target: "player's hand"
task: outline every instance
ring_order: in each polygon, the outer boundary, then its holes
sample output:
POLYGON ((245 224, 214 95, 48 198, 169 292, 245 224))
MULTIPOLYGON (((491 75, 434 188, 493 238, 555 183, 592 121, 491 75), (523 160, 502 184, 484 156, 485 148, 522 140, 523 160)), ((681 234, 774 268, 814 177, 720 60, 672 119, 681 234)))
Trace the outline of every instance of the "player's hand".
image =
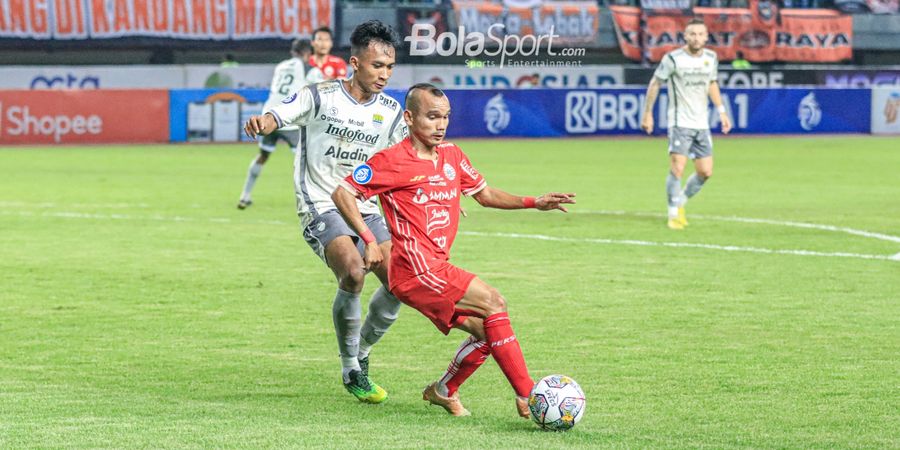
POLYGON ((652 114, 644 114, 643 118, 642 118, 640 127, 648 134, 652 134, 654 126, 654 120, 652 114))
POLYGON ((562 193, 550 192, 552 193, 547 193, 540 196, 535 199, 535 208, 539 210, 545 211, 558 209, 564 212, 568 212, 566 208, 561 204, 572 204, 576 203, 574 198, 577 194, 573 193, 562 193))
POLYGON ((379 246, 376 241, 366 245, 365 249, 364 260, 364 266, 367 271, 370 271, 378 267, 383 261, 385 259, 379 246))
POLYGON ((247 121, 244 126, 244 130, 247 136, 254 139, 260 134, 264 135, 269 134, 265 132, 266 129, 267 115, 255 115, 250 117, 247 121))
POLYGON ((723 113, 720 113, 721 125, 721 129, 723 134, 727 134, 731 131, 732 127, 732 124, 729 117, 724 111, 723 113))

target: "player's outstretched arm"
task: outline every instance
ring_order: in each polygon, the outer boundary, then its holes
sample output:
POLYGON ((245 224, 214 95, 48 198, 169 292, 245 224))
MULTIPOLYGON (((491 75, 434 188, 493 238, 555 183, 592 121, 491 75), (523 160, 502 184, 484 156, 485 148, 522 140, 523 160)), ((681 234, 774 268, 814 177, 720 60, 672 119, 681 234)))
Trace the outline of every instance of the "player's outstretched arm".
POLYGON ((576 193, 559 193, 553 192, 544 194, 538 197, 523 197, 514 195, 498 189, 488 186, 472 196, 478 203, 485 207, 501 209, 513 209, 534 208, 545 211, 558 209, 566 213, 568 211, 562 204, 574 204, 576 193))
POLYGON ((645 131, 647 134, 651 134, 654 127, 653 108, 659 92, 661 83, 660 84, 660 79, 654 76, 648 86, 646 93, 646 99, 641 121, 641 129, 645 131))
POLYGON ((348 225, 361 237, 366 244, 365 250, 364 261, 366 270, 371 270, 381 264, 384 258, 379 246, 373 234, 368 228, 357 206, 356 200, 353 194, 343 187, 339 185, 332 194, 332 200, 348 225))
POLYGON ((721 129, 724 134, 728 134, 732 128, 732 124, 722 101, 719 85, 716 81, 710 83, 708 92, 711 100, 719 114, 721 123, 721 129))
POLYGON ((258 135, 267 135, 275 131, 278 127, 276 119, 270 114, 267 113, 262 115, 255 115, 250 117, 244 126, 244 130, 248 137, 255 139, 258 135))

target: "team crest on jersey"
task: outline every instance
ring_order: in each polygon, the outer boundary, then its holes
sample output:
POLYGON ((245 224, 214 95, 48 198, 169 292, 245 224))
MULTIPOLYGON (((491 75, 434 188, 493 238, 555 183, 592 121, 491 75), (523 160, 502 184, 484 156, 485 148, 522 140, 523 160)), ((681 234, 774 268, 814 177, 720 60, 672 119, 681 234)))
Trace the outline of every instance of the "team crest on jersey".
POLYGON ((354 169, 353 174, 353 178, 357 183, 361 184, 365 184, 372 180, 373 174, 371 167, 366 164, 362 164, 354 169))
POLYGON ((384 117, 380 114, 374 114, 373 117, 373 124, 377 127, 378 127, 382 126, 384 121, 384 117))
POLYGON ((333 116, 337 116, 338 114, 338 109, 335 107, 331 107, 329 111, 329 113, 333 116))
POLYGON ((295 91, 295 93, 291 95, 291 96, 284 99, 282 101, 283 104, 287 104, 291 103, 296 99, 298 94, 295 91))
POLYGON ((427 196, 422 188, 418 188, 415 195, 412 199, 413 202, 417 204, 423 204, 428 202, 428 196, 427 196))
POLYGON ((455 179, 456 175, 456 172, 454 168, 449 163, 445 163, 443 167, 443 171, 446 178, 451 181, 455 179))

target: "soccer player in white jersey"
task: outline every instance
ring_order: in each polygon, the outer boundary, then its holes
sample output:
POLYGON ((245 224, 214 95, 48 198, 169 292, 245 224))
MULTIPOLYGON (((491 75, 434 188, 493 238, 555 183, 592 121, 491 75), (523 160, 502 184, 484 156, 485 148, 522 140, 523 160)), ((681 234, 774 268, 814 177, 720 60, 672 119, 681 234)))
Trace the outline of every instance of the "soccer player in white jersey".
MULTIPOLYGON (((295 39, 291 46, 291 58, 283 61, 276 66, 271 84, 269 95, 262 111, 268 111, 291 93, 296 92, 306 85, 325 80, 319 68, 309 66, 306 62, 312 51, 310 41, 305 39, 295 39)), ((237 205, 238 209, 244 209, 252 204, 251 192, 255 183, 271 153, 275 151, 278 140, 284 140, 295 154, 299 139, 299 128, 295 126, 286 126, 269 135, 258 138, 260 152, 258 156, 251 161, 244 187, 237 205)))
POLYGON ((382 92, 391 76, 395 62, 395 49, 399 41, 391 28, 374 19, 357 26, 351 36, 351 65, 354 71, 350 79, 327 81, 305 87, 262 115, 251 117, 245 125, 245 132, 250 136, 267 135, 279 128, 291 124, 300 125, 300 151, 296 153, 294 176, 297 206, 304 238, 317 255, 330 267, 337 279, 338 287, 332 310, 342 365, 343 381, 346 389, 362 402, 381 403, 388 394, 368 377, 368 357, 371 346, 377 342, 397 317, 401 303, 388 291, 388 264, 374 270, 383 285, 373 294, 365 322, 361 325, 360 293, 363 287, 366 270, 362 257, 366 240, 375 239, 386 254, 390 253, 391 244, 389 232, 374 198, 357 203, 372 234, 361 237, 347 226, 330 197, 340 181, 356 167, 378 151, 404 139, 408 133, 399 103, 382 92))
POLYGON ((682 230, 688 225, 684 208, 687 200, 697 194, 712 174, 713 164, 713 149, 708 116, 708 99, 712 101, 720 117, 722 133, 726 134, 733 128, 722 101, 717 79, 718 60, 716 53, 704 47, 708 39, 708 29, 701 19, 695 18, 687 24, 684 34, 687 45, 665 55, 656 70, 647 90, 641 128, 649 134, 653 132, 654 122, 652 112, 661 84, 668 81, 669 98, 667 111, 670 164, 670 170, 666 180, 666 188, 668 200, 668 228, 682 230), (682 189, 681 180, 688 156, 694 161, 695 170, 682 189))

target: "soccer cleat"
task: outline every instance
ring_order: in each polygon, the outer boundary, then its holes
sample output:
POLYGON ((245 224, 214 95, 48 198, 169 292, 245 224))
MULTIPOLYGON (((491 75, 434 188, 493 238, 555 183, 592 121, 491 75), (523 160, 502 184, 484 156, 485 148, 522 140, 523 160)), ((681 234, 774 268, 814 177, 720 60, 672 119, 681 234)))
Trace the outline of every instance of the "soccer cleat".
POLYGON ((685 226, 678 218, 669 218, 667 222, 667 225, 669 229, 676 230, 682 230, 686 227, 685 226))
POLYGON ((530 418, 530 411, 527 398, 521 397, 516 396, 516 399, 515 399, 517 411, 519 416, 526 419, 530 418))
POLYGON ((366 403, 380 403, 386 400, 387 396, 387 392, 382 388, 373 382, 365 375, 361 371, 351 370, 349 374, 350 382, 344 383, 344 387, 360 401, 366 403))
POLYGON ((470 416, 471 414, 461 403, 459 399, 458 392, 450 397, 444 397, 437 392, 437 382, 434 382, 426 387, 423 391, 423 400, 429 401, 431 404, 443 407, 449 414, 455 416, 470 416))
POLYGON ((253 204, 252 200, 246 199, 248 200, 241 199, 237 205, 237 208, 241 210, 245 209, 253 204))
POLYGON ((687 220, 684 206, 680 206, 679 208, 678 206, 678 215, 677 219, 683 226, 687 226, 689 225, 687 220))

